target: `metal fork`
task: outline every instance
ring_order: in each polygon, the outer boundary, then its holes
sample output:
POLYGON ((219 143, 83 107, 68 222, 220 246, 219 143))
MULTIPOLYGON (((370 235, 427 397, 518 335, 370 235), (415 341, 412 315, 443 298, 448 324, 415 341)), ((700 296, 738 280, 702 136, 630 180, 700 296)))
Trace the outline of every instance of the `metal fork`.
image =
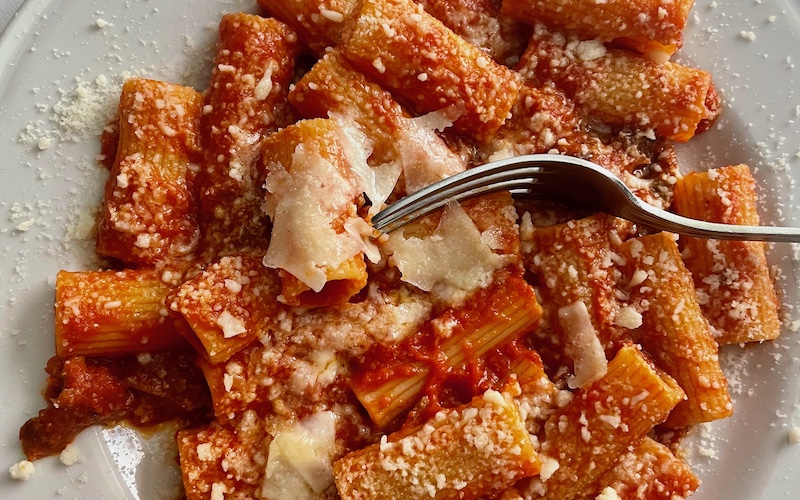
POLYGON ((697 237, 725 240, 753 240, 775 242, 800 242, 800 228, 786 227, 733 225, 707 222, 680 216, 647 204, 634 195, 621 180, 604 168, 588 161, 563 155, 538 154, 516 157, 485 164, 437 182, 388 206, 373 217, 372 224, 378 230, 387 233, 435 211, 450 202, 501 191, 508 191, 517 196, 522 195, 597 212, 602 212, 656 229, 697 237))

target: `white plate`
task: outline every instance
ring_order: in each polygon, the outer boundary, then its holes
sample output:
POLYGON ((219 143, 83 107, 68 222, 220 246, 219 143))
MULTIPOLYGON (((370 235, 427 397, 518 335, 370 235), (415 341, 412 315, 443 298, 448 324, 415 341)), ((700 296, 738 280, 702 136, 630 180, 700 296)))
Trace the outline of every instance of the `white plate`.
MULTIPOLYGON (((37 473, 27 482, 12 481, 5 470, 23 457, 17 441, 18 427, 45 404, 39 393, 45 384, 44 365, 53 352, 52 311, 54 276, 59 269, 84 269, 92 266, 90 242, 73 239, 90 209, 99 201, 104 173, 93 161, 98 145, 96 134, 103 122, 88 130, 70 129, 71 134, 87 138, 77 142, 57 138, 68 129, 49 121, 62 94, 83 85, 96 97, 104 75, 108 85, 127 69, 203 89, 220 14, 253 7, 250 0, 127 2, 29 0, 0 39, 0 259, 0 370, 0 498, 174 498, 178 479, 175 467, 161 467, 175 456, 168 437, 158 442, 145 440, 130 430, 88 430, 76 442, 84 461, 67 467, 54 457, 35 462, 37 473), (33 125, 33 136, 55 137, 49 149, 19 142, 27 125, 33 125)), ((718 128, 705 134, 680 151, 685 170, 745 162, 755 168, 764 195, 763 220, 800 226, 800 210, 791 192, 800 176, 800 100, 795 94, 800 66, 800 10, 797 2, 786 0, 752 0, 742 3, 702 0, 695 5, 680 60, 710 70, 727 104, 718 128)), ((705 426, 688 447, 703 483, 696 499, 794 499, 800 491, 800 445, 789 445, 789 430, 800 424, 797 407, 800 384, 800 334, 785 330, 780 342, 725 350, 723 358, 732 383, 736 415, 725 421, 705 426)), ((786 314, 797 320, 799 267, 789 245, 775 245, 769 256, 779 272, 786 314)))

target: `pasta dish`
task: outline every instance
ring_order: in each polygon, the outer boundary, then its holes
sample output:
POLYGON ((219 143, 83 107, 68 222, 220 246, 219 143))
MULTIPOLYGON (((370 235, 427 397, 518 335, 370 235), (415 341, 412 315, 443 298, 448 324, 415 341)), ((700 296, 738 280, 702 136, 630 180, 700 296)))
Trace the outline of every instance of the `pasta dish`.
POLYGON ((435 0, 258 0, 262 14, 226 14, 221 20, 209 87, 203 90, 154 79, 130 78, 122 87, 117 118, 103 130, 101 159, 110 170, 95 233, 102 270, 60 271, 55 284, 55 355, 48 363, 47 406, 20 428, 21 445, 29 461, 62 452, 78 433, 92 425, 126 422, 143 427, 176 421, 180 468, 187 499, 263 498, 268 500, 421 498, 684 499, 700 488, 700 479, 685 461, 679 439, 691 426, 731 416, 733 406, 719 360, 719 346, 773 340, 780 334, 778 303, 762 243, 707 240, 656 232, 615 217, 498 193, 450 205, 387 235, 374 230, 369 221, 381 208, 436 181, 492 160, 545 152, 581 157, 610 170, 646 202, 689 217, 723 223, 759 225, 755 182, 747 164, 681 174, 675 147, 712 128, 722 104, 709 72, 674 62, 693 1, 435 0))

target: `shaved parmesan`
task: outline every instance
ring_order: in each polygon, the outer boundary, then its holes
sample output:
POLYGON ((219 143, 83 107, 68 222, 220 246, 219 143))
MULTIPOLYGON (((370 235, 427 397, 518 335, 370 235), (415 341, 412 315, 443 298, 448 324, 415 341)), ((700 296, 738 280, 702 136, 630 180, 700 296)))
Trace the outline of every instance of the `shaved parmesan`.
POLYGON ((391 233, 385 249, 391 254, 390 262, 400 270, 403 280, 414 285, 423 290, 431 292, 443 299, 452 302, 458 301, 470 293, 491 283, 494 272, 505 265, 505 261, 501 256, 494 254, 489 246, 483 240, 481 234, 470 217, 456 202, 447 205, 438 226, 432 235, 424 238, 412 237, 406 239, 402 232, 391 233))
POLYGON ((317 497, 333 484, 332 458, 335 444, 335 415, 331 410, 314 414, 304 421, 276 433, 269 446, 265 477, 261 492, 262 497, 274 500, 309 500, 317 497))
POLYGON ((574 375, 567 381, 570 388, 583 388, 606 375, 608 365, 605 353, 591 320, 588 310, 583 302, 578 301, 568 306, 562 307, 558 310, 558 320, 564 332, 566 343, 565 350, 567 355, 574 361, 574 375))
POLYGON ((401 166, 392 162, 375 167, 370 166, 367 161, 373 150, 372 141, 361 131, 353 120, 336 115, 330 117, 335 120, 342 133, 342 144, 345 155, 352 171, 361 180, 361 188, 372 204, 369 212, 372 216, 379 211, 394 189, 401 172, 401 166))
POLYGON ((343 214, 355 214, 354 200, 361 192, 356 179, 347 175, 320 154, 317 148, 301 143, 294 152, 290 173, 280 164, 270 164, 265 187, 272 196, 268 196, 265 207, 273 222, 273 231, 269 247, 263 261, 266 267, 284 269, 317 293, 322 290, 327 280, 326 268, 336 268, 346 260, 360 252, 364 242, 345 232, 337 232, 333 226, 335 221, 341 220, 343 214))
POLYGON ((354 240, 361 241, 362 245, 361 250, 368 259, 374 263, 378 263, 382 257, 379 248, 371 238, 378 233, 371 225, 361 218, 351 218, 345 222, 344 226, 345 230, 354 240))
POLYGON ((466 165, 463 159, 451 150, 440 137, 436 134, 436 130, 452 125, 452 120, 447 114, 440 111, 412 119, 405 120, 403 129, 399 130, 396 145, 398 161, 402 167, 407 194, 411 194, 435 182, 451 176, 465 170, 466 165))

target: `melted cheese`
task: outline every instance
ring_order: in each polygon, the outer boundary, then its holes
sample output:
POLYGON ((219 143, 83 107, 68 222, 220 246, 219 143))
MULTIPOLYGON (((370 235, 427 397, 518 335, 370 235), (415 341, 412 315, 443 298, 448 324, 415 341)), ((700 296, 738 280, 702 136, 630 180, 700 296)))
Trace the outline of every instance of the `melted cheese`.
POLYGON ((470 293, 489 284, 495 271, 502 267, 506 263, 502 257, 493 253, 470 217, 457 203, 451 203, 445 209, 439 225, 431 236, 424 238, 411 237, 406 239, 401 232, 392 233, 385 248, 391 255, 390 262, 401 271, 403 280, 450 302, 458 301, 470 293))

